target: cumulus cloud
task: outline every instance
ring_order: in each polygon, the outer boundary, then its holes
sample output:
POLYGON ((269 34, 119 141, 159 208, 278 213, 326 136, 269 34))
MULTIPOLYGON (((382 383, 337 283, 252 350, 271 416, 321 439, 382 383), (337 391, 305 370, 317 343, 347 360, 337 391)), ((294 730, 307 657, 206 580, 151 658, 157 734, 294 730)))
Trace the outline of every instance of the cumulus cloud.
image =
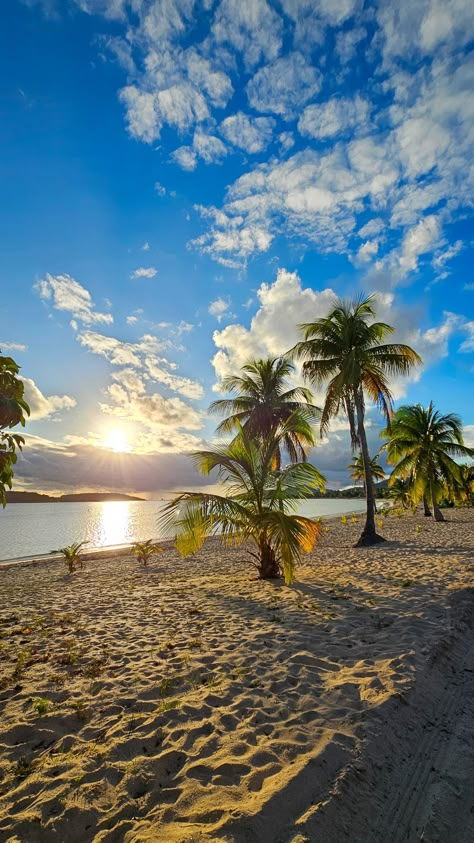
POLYGON ((157 275, 157 271, 155 267, 151 266, 152 267, 140 267, 132 272, 130 277, 133 279, 140 278, 152 278, 157 275))
POLYGON ((267 147, 272 138, 274 123, 273 118, 261 117, 253 118, 243 112, 239 112, 226 118, 221 125, 221 132, 228 142, 252 154, 258 153, 267 147))
POLYGON ((60 396, 56 395, 45 396, 33 380, 29 378, 21 377, 24 385, 24 398, 30 408, 30 413, 29 420, 36 421, 48 418, 59 419, 58 413, 62 410, 66 410, 74 408, 77 402, 74 398, 67 395, 60 396))
POLYGON ((178 490, 192 488, 204 488, 214 481, 200 475, 187 455, 188 451, 204 446, 203 440, 191 435, 176 435, 168 431, 161 434, 148 431, 142 439, 143 451, 139 453, 114 453, 87 442, 57 443, 27 434, 27 444, 17 463, 15 472, 16 478, 22 485, 36 490, 53 491, 68 491, 89 490, 169 495, 178 490))
POLYGON ((14 342, 0 342, 0 351, 18 351, 22 352, 27 351, 28 347, 26 344, 14 342))
MULTIPOLYGON (((298 273, 280 269, 273 284, 263 283, 257 291, 259 307, 248 328, 240 324, 233 324, 214 332, 213 339, 218 350, 212 360, 219 383, 225 376, 236 373, 249 357, 279 356, 302 338, 296 325, 325 316, 336 295, 331 288, 316 290, 302 286, 298 273)), ((402 306, 393 293, 379 292, 377 296, 377 318, 396 327, 394 339, 412 346, 423 358, 425 369, 447 356, 449 339, 463 324, 462 318, 455 314, 445 313, 439 324, 425 329, 420 328, 420 309, 402 306)), ((409 377, 392 380, 392 389, 397 398, 404 396, 408 384, 417 381, 422 376, 423 368, 414 369, 409 377)))
POLYGON ((68 274, 54 276, 47 273, 44 279, 39 280, 35 285, 35 289, 39 292, 40 298, 51 304, 57 310, 71 313, 73 317, 87 325, 98 323, 109 324, 113 323, 113 316, 108 313, 101 313, 94 310, 94 303, 88 290, 68 274))
POLYGON ((230 300, 219 297, 209 304, 208 310, 209 314, 215 316, 218 322, 220 322, 225 314, 229 311, 231 304, 230 300))
POLYGON ((250 81, 247 86, 247 94, 250 105, 257 111, 267 113, 276 114, 288 119, 295 115, 301 106, 316 95, 321 88, 322 80, 321 75, 315 67, 306 60, 304 56, 295 52, 277 59, 271 64, 260 69, 250 81))
POLYGON ((360 133, 367 128, 370 106, 368 102, 357 95, 354 99, 344 98, 334 98, 324 103, 307 106, 298 122, 298 129, 301 133, 320 140, 325 140, 348 132, 348 131, 360 133))

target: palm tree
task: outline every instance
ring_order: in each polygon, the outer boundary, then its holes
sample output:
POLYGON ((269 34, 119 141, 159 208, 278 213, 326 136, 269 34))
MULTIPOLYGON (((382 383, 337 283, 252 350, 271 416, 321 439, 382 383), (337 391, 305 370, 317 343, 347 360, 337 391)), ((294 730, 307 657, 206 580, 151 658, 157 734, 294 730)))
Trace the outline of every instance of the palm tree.
POLYGON ((455 461, 455 457, 465 458, 474 456, 474 450, 465 446, 463 440, 461 419, 455 414, 443 415, 434 409, 432 401, 426 409, 419 404, 400 407, 391 422, 390 429, 383 432, 389 439, 383 447, 387 452, 389 462, 394 465, 391 482, 398 478, 410 481, 410 491, 413 502, 417 503, 424 497, 430 500, 435 520, 443 522, 444 518, 438 504, 440 499, 446 491, 450 494, 455 493, 461 482, 461 466, 455 461))
POLYGON ((458 492, 458 498, 469 506, 474 506, 474 464, 467 465, 467 464, 460 465, 460 484, 458 492))
POLYGON ((304 340, 296 345, 288 354, 304 361, 302 374, 317 387, 326 384, 326 395, 320 423, 320 431, 323 436, 329 428, 331 418, 343 412, 348 417, 352 446, 360 448, 364 466, 367 504, 366 524, 356 546, 371 545, 384 540, 375 531, 375 492, 370 467, 370 458, 364 421, 366 397, 380 408, 388 423, 393 412, 393 400, 388 381, 389 376, 407 374, 412 366, 421 362, 419 355, 410 347, 401 343, 386 344, 382 341, 395 330, 389 324, 374 321, 376 311, 374 296, 348 303, 337 299, 327 317, 299 326, 304 332, 304 340))
MULTIPOLYGON (((352 463, 347 467, 351 472, 350 476, 357 482, 362 483, 365 491, 365 472, 362 454, 359 454, 359 456, 354 458, 352 463)), ((379 463, 379 455, 377 455, 370 460, 370 469, 371 475, 374 481, 380 481, 385 479, 385 471, 379 463)))
POLYGON ((288 389, 288 377, 294 372, 294 367, 288 359, 280 358, 253 359, 242 367, 240 376, 227 376, 222 382, 222 391, 238 393, 233 397, 216 401, 211 404, 208 412, 227 416, 217 427, 217 432, 227 434, 237 431, 242 425, 256 440, 263 441, 285 425, 285 435, 278 438, 278 448, 275 453, 274 468, 278 469, 281 464, 283 446, 292 462, 305 461, 308 449, 314 445, 314 432, 311 425, 319 420, 321 413, 320 409, 312 404, 312 395, 309 389, 302 386, 288 389))
POLYGON ((410 493, 409 482, 400 479, 396 479, 390 484, 389 497, 394 504, 399 504, 404 509, 410 509, 413 505, 412 497, 410 493))
POLYGON ((251 539, 256 549, 249 552, 262 579, 278 577, 283 571, 287 584, 294 579, 294 568, 302 553, 312 549, 321 531, 319 521, 290 513, 295 509, 299 499, 313 496, 315 488, 324 489, 324 478, 314 466, 308 463, 291 464, 276 472, 273 467, 275 449, 279 448, 279 437, 284 437, 291 429, 291 422, 281 424, 280 431, 261 441, 254 439, 247 428, 241 427, 232 441, 213 450, 198 451, 193 454, 195 464, 204 475, 216 469, 219 480, 228 484, 228 496, 198 492, 182 492, 167 505, 160 519, 160 525, 166 534, 176 534, 177 549, 185 556, 198 552, 207 536, 216 535, 225 543, 236 545, 251 539))

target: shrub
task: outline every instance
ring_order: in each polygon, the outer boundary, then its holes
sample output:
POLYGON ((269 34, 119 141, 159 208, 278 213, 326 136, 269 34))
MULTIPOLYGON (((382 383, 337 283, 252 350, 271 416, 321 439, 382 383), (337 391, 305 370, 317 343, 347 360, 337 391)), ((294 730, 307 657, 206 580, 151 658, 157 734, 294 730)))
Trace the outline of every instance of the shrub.
POLYGON ((133 554, 137 559, 140 562, 146 567, 155 555, 164 552, 164 548, 155 543, 150 539, 140 542, 136 542, 133 544, 131 549, 133 554))
POLYGON ((63 547, 59 551, 63 556, 65 562, 69 573, 73 574, 78 567, 83 568, 83 559, 80 552, 82 548, 88 541, 83 541, 81 542, 75 542, 68 546, 63 547))

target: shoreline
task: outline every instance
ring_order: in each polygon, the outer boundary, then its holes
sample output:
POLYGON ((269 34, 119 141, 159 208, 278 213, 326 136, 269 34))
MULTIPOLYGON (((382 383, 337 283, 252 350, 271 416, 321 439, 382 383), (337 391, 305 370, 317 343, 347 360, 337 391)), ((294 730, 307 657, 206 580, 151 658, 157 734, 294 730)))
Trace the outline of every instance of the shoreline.
POLYGON ((244 549, 224 548, 213 538, 192 558, 183 560, 171 546, 146 569, 128 556, 108 554, 69 577, 62 563, 11 566, 3 571, 1 722, 0 727, 0 840, 35 843, 64 838, 70 843, 133 843, 137 839, 165 843, 303 843, 310 841, 365 843, 417 843, 425 829, 429 840, 447 843, 470 843, 474 830, 470 784, 474 762, 468 739, 473 729, 474 510, 449 510, 442 525, 418 515, 385 518, 386 544, 360 550, 352 547, 362 526, 332 518, 314 552, 305 557, 293 586, 257 580, 251 567, 243 564, 244 549))
MULTIPOLYGON (((61 556, 59 551, 42 554, 33 554, 22 557, 12 557, 4 560, 0 559, 0 572, 3 568, 15 566, 31 565, 54 561, 61 561, 61 556)), ((133 542, 129 542, 125 544, 96 546, 88 548, 84 553, 83 557, 86 561, 93 558, 106 557, 112 554, 123 555, 129 555, 133 542)), ((349 517, 352 515, 352 511, 326 514, 313 517, 320 518, 325 522, 336 522, 340 520, 341 516, 345 515, 349 517)), ((163 539, 157 538, 152 540, 169 548, 173 545, 174 539, 163 539)), ((380 499, 375 503, 379 504, 383 503, 388 509, 390 502, 384 499, 380 499)), ((357 516, 363 515, 364 509, 353 511, 357 516)))

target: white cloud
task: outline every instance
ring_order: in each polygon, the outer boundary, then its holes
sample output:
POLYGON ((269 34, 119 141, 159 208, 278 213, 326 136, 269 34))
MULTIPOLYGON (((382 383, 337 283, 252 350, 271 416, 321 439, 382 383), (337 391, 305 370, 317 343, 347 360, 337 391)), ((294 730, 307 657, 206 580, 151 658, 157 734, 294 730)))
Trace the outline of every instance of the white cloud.
POLYGON ((149 251, 150 249, 150 245, 148 241, 147 241, 143 244, 142 249, 144 251, 149 251))
POLYGON ((367 129, 370 107, 368 102, 357 95, 354 99, 344 98, 334 98, 324 103, 307 106, 298 122, 298 129, 301 133, 320 140, 325 140, 348 132, 360 134, 362 130, 367 129))
POLYGON ((462 352, 469 352, 474 351, 474 321, 468 321, 463 324, 463 329, 468 335, 461 345, 459 349, 462 352))
POLYGON ((260 153, 271 142, 274 124, 273 118, 261 117, 253 118, 241 111, 226 118, 221 125, 221 132, 228 142, 252 154, 260 153))
POLYGON ((218 161, 227 154, 227 148, 220 139, 213 135, 197 130, 194 135, 193 142, 193 148, 197 155, 207 163, 214 163, 218 161))
POLYGON ((284 118, 289 119, 296 114, 301 107, 318 93, 321 87, 322 79, 321 75, 315 67, 307 62, 303 55, 295 52, 281 58, 276 59, 272 64, 262 67, 255 75, 247 85, 247 94, 250 105, 257 111, 277 114, 284 118))
POLYGON ((154 185, 154 188, 158 195, 162 197, 166 195, 167 192, 165 187, 158 181, 156 181, 154 185))
POLYGON ((390 66, 396 60, 412 58, 434 53, 443 48, 459 49, 472 38, 472 5, 469 0, 398 0, 397 5, 390 0, 379 0, 377 12, 377 20, 383 35, 383 47, 386 65, 390 66))
POLYGON ((198 159, 196 154, 192 147, 188 146, 181 146, 172 153, 172 157, 181 168, 188 171, 192 171, 196 168, 198 159))
POLYGON ((98 323, 109 324, 113 323, 113 315, 94 311, 94 303, 88 290, 68 274, 53 276, 47 273, 45 277, 36 283, 35 287, 43 300, 51 302, 53 307, 60 311, 70 312, 76 320, 80 320, 87 325, 98 323))
POLYGON ((424 254, 433 250, 434 246, 438 244, 440 240, 440 225, 439 220, 435 215, 431 215, 424 218, 413 228, 408 231, 403 240, 399 260, 400 270, 405 274, 418 268, 419 257, 424 254))
POLYGON ((133 271, 130 277, 131 279, 142 278, 152 278, 157 275, 157 271, 155 267, 140 267, 133 271))
POLYGON ((13 342, 0 342, 0 351, 18 351, 22 352, 27 351, 28 347, 26 344, 13 342))
POLYGON ((357 263, 365 263, 369 261, 377 254, 379 247, 378 241, 376 240, 368 241, 364 242, 360 247, 357 253, 357 263))
POLYGON ((130 315, 126 317, 126 322, 131 325, 136 324, 138 321, 138 317, 137 317, 134 315, 130 315))
POLYGON ((382 231, 384 227, 384 223, 382 219, 378 218, 373 218, 366 223, 363 227, 358 230, 358 236, 362 238, 371 237, 378 234, 382 231))
POLYGON ((249 70, 263 59, 271 60, 277 56, 280 50, 282 38, 282 20, 265 0, 221 0, 217 8, 212 29, 212 34, 217 43, 231 46, 241 54, 245 65, 249 70))
POLYGON ((209 304, 208 310, 209 314, 215 316, 218 322, 220 322, 225 314, 229 311, 231 304, 230 299, 226 299, 219 297, 209 304))
MULTIPOLYGON (((281 355, 302 338, 296 325, 325 316, 335 297, 333 289, 315 290, 303 287, 297 273, 280 269, 273 284, 262 284, 257 292, 259 307, 248 328, 240 324, 232 324, 219 331, 215 331, 213 337, 217 350, 212 362, 219 382, 227 375, 236 373, 249 358, 281 355)), ((462 317, 446 312, 438 325, 424 329, 420 328, 420 309, 400 305, 393 293, 377 292, 377 318, 395 327, 394 341, 410 344, 422 357, 425 366, 413 369, 409 377, 392 379, 391 387, 397 399, 403 397, 409 383, 418 381, 427 367, 434 365, 448 354, 448 342, 453 333, 464 327, 462 317)), ((471 322, 473 338, 474 343, 474 323, 471 322)), ((321 401, 321 396, 316 396, 316 402, 321 401)))
POLYGON ((47 418, 58 418, 57 414, 62 410, 72 409, 77 403, 74 398, 67 395, 59 396, 57 395, 45 396, 33 380, 29 378, 21 377, 24 385, 24 398, 30 408, 30 414, 29 418, 32 422, 47 418))

